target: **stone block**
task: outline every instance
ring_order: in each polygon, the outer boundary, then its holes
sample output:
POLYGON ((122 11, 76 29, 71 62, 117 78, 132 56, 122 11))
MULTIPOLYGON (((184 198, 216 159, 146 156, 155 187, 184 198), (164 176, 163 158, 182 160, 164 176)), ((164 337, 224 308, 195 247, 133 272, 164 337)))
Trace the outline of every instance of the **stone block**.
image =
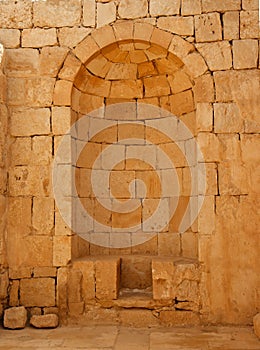
POLYGON ((148 41, 149 42, 154 28, 151 24, 147 23, 140 22, 136 22, 134 25, 134 38, 140 40, 148 41))
POLYGON ((232 66, 232 60, 231 49, 230 45, 228 41, 223 41, 221 42, 201 44, 196 45, 197 48, 200 53, 204 58, 208 66, 211 71, 222 70, 227 70, 231 68, 232 66))
POLYGON ((257 11, 241 11, 240 14, 240 38, 242 39, 259 38, 259 12, 257 11))
POLYGON ((37 50, 31 49, 23 49, 20 48, 16 49, 10 49, 6 50, 7 59, 5 71, 7 76, 14 77, 28 77, 37 75, 39 72, 39 54, 37 50))
POLYGON ((194 30, 193 17, 189 16, 190 17, 175 16, 171 16, 169 17, 159 17, 157 21, 157 26, 162 29, 164 30, 171 31, 171 32, 179 35, 188 36, 192 36, 194 32, 194 30))
POLYGON ((97 52, 99 51, 99 47, 96 42, 92 37, 93 36, 87 36, 81 43, 77 45, 73 52, 81 61, 83 63, 84 63, 93 55, 97 52))
POLYGON ((224 39, 227 40, 239 39, 239 12, 237 11, 231 11, 223 14, 223 25, 224 35, 224 39))
POLYGON ((132 63, 115 63, 109 70, 106 76, 106 79, 111 80, 123 80, 136 79, 137 75, 137 65, 132 63))
POLYGON ((54 200, 51 198, 45 197, 42 198, 38 197, 34 197, 33 200, 32 222, 32 224, 36 234, 45 235, 51 235, 54 228, 54 200))
POLYGON ((179 116, 193 111, 194 109, 194 102, 192 92, 191 90, 188 90, 174 95, 171 95, 170 97, 171 111, 175 116, 179 116))
POLYGON ((9 306, 15 307, 19 306, 19 282, 18 280, 14 280, 10 283, 9 298, 9 306))
POLYGON ((220 18, 220 14, 218 13, 211 13, 209 14, 205 14, 197 16, 195 16, 195 34, 196 42, 208 42, 217 41, 222 39, 222 30, 220 18))
POLYGON ((120 278, 120 258, 110 258, 109 257, 105 258, 96 260, 95 264, 96 280, 96 298, 103 300, 110 300, 117 299, 119 290, 120 278))
POLYGON ((170 15, 179 14, 180 10, 180 0, 150 0, 150 15, 153 16, 170 15))
POLYGON ((259 145, 259 137, 256 135, 247 135, 243 134, 245 135, 241 135, 241 146, 242 156, 242 160, 245 164, 256 165, 258 161, 259 155, 258 149, 259 145))
POLYGON ((84 0, 83 3, 83 25, 89 27, 93 27, 95 26, 96 10, 96 1, 94 0, 84 0))
POLYGON ((242 132, 244 128, 243 124, 243 120, 241 116, 240 111, 236 103, 215 103, 214 106, 214 129, 215 133, 238 133, 242 132))
POLYGON ((82 297, 85 302, 85 304, 88 300, 95 299, 95 270, 94 261, 92 260, 80 260, 73 262, 73 269, 74 267, 82 272, 82 287, 81 289, 82 293, 82 297))
MULTIPOLYGON (((133 37, 134 24, 131 22, 125 21, 123 22, 114 24, 113 27, 113 29, 115 33, 116 40, 128 40, 133 37)), ((131 57, 131 51, 129 54, 130 54, 131 57)), ((136 53, 137 55, 137 50, 136 53)))
POLYGON ((52 138, 49 136, 34 136, 32 139, 32 147, 31 154, 32 160, 28 163, 32 163, 36 166, 37 165, 46 165, 50 165, 52 160, 52 138))
POLYGON ((194 98, 196 102, 200 102, 204 103, 209 102, 213 102, 215 99, 215 94, 213 80, 212 76, 210 74, 206 74, 195 79, 195 85, 193 89, 194 94, 194 98))
POLYGON ((70 262, 71 258, 71 237, 69 236, 55 236, 53 239, 53 265, 56 266, 65 266, 70 262))
POLYGON ((58 327, 59 323, 59 319, 57 315, 55 314, 49 314, 45 315, 33 315, 30 320, 30 324, 34 327, 37 328, 54 328, 58 327))
POLYGON ((52 98, 55 79, 48 77, 40 77, 35 78, 9 78, 8 83, 7 99, 10 106, 17 106, 40 107, 50 107, 52 103, 52 98))
POLYGON ((208 103, 197 103, 196 116, 197 130, 198 132, 203 131, 212 131, 213 125, 213 109, 212 104, 208 103))
MULTIPOLYGON (((169 46, 172 40, 173 36, 171 33, 167 32, 157 28, 154 28, 153 33, 152 31, 151 41, 152 43, 157 45, 162 48, 168 49, 169 46)), ((147 54, 149 59, 152 59, 151 55, 149 56, 148 52, 147 54)), ((151 49, 147 51, 149 52, 153 49, 151 47, 151 49)))
POLYGON ((16 108, 11 110, 11 117, 10 115, 11 123, 10 130, 12 136, 28 136, 45 134, 49 134, 50 130, 50 113, 49 109, 45 108, 38 109, 20 109, 16 108), (24 122, 26 119, 26 123, 24 122))
POLYGON ((142 98, 143 94, 143 86, 141 81, 139 80, 129 80, 127 81, 113 81, 111 87, 111 91, 109 97, 112 98, 142 98))
POLYGON ((218 11, 222 12, 226 11, 239 10, 241 9, 241 0, 234 0, 216 1, 206 0, 202 0, 202 8, 203 12, 211 12, 218 11))
POLYGON ((54 267, 35 267, 34 269, 33 276, 36 277, 56 277, 56 268, 54 267))
POLYGON ((160 232, 158 236, 158 255, 161 256, 179 256, 181 248, 180 247, 180 235, 179 233, 165 232, 160 232))
POLYGON ((175 293, 172 279, 174 274, 174 265, 173 261, 168 259, 169 260, 165 259, 161 258, 163 259, 153 259, 152 262, 152 268, 153 290, 153 299, 158 300, 170 300, 175 298, 175 293))
POLYGON ((52 46, 57 44, 56 28, 44 29, 39 28, 35 28, 33 29, 24 29, 22 33, 22 47, 28 47, 37 48, 45 46, 52 46))
MULTIPOLYGON (((8 206, 7 227, 9 234, 17 234, 23 236, 29 235, 31 228, 31 208, 32 202, 30 198, 25 198, 20 197, 16 198, 8 198, 8 206)), ((24 273, 26 273, 25 276, 21 273, 21 277, 15 277, 20 275, 14 274, 13 276, 10 272, 10 278, 14 279, 19 278, 27 277, 30 272, 26 270, 24 273)))
POLYGON ((73 83, 65 80, 58 80, 55 85, 54 93, 53 98, 54 105, 61 106, 63 106, 70 105, 71 101, 71 94, 73 83))
POLYGON ((242 0, 242 9, 245 10, 258 10, 259 8, 259 4, 258 0, 242 0))
POLYGON ((20 282, 20 300, 21 304, 27 307, 35 307, 55 306, 55 279, 51 278, 34 278, 30 279, 22 279, 20 282))
MULTIPOLYGON (((70 28, 68 27, 65 27, 58 29, 58 37, 60 45, 68 47, 72 49, 73 48, 83 40, 91 31, 91 29, 82 27, 74 27, 70 28)), ((87 14, 89 14, 90 10, 88 7, 88 9, 87 14)), ((95 20, 95 16, 93 16, 92 19, 94 18, 94 22, 95 20)))
POLYGON ((239 161, 233 160, 235 161, 223 162, 218 166, 219 188, 220 195, 243 195, 248 194, 249 190, 248 175, 249 170, 244 164, 239 161))
POLYGON ((52 47, 43 47, 41 51, 39 65, 40 63, 40 74, 44 76, 56 77, 63 63, 67 53, 67 48, 60 47, 56 46, 52 47))
POLYGON ((52 130, 55 136, 56 135, 62 135, 66 134, 69 130, 70 129, 71 115, 71 111, 69 107, 52 107, 52 130))
POLYGON ((0 41, 4 46, 6 48, 18 48, 20 45, 20 31, 17 29, 0 29, 0 41))
POLYGON ((9 270, 9 278, 11 279, 15 279, 30 278, 32 275, 32 271, 33 271, 31 267, 18 267, 14 268, 10 267, 9 270))
POLYGON ((205 73, 208 69, 208 68, 203 57, 197 52, 192 52, 183 58, 183 63, 186 65, 188 74, 189 73, 191 73, 191 76, 195 78, 200 76, 205 73))
POLYGON ((81 0, 71 0, 68 4, 68 0, 60 0, 59 2, 53 1, 55 2, 35 1, 33 5, 33 20, 34 26, 41 27, 68 27, 80 24, 81 14, 81 0))
POLYGON ((30 28, 32 25, 32 1, 28 0, 17 1, 13 0, 7 1, 0 1, 0 28, 16 28, 20 29, 25 28, 30 28))
POLYGON ((97 26, 98 28, 106 25, 107 24, 114 22, 116 19, 116 5, 114 2, 111 2, 107 3, 97 3, 97 26))
MULTIPOLYGON (((119 319, 120 317, 120 324, 122 324, 122 326, 135 327, 149 327, 158 326, 159 322, 155 315, 154 316, 151 310, 139 309, 122 309, 124 310, 120 310, 119 319)), ((134 348, 138 348, 135 346, 134 344, 134 348)))
POLYGON ((166 76, 162 75, 161 76, 157 76, 153 77, 145 78, 144 81, 145 97, 152 97, 168 95, 170 94, 170 87, 167 79, 166 76))
POLYGON ((215 215, 215 197, 211 195, 212 196, 205 196, 204 199, 202 207, 199 213, 198 220, 198 231, 200 234, 209 235, 214 233, 215 229, 215 220, 216 222, 215 215))
MULTIPOLYGON (((202 152, 204 160, 207 162, 218 162, 220 158, 220 146, 218 138, 215 134, 211 133, 199 133, 197 138, 199 146, 202 152)), ((198 161, 203 161, 203 159, 198 159, 198 161)))
POLYGON ((0 300, 3 300, 7 298, 8 294, 8 290, 9 282, 8 273, 6 272, 0 274, 0 300))
POLYGON ((146 0, 132 0, 131 2, 128 0, 121 0, 119 4, 118 11, 119 17, 121 18, 130 19, 135 18, 144 17, 147 15, 148 11, 148 4, 146 0))
POLYGON ((78 316, 83 314, 84 310, 84 302, 70 302, 72 303, 68 303, 68 307, 70 316, 75 316, 79 317, 78 316))
POLYGON ((81 271, 73 268, 68 271, 68 302, 71 303, 78 303, 82 301, 81 295, 81 291, 82 275, 81 271))
POLYGON ((27 319, 27 312, 24 306, 19 306, 21 307, 13 307, 5 310, 4 315, 4 323, 3 323, 5 328, 14 329, 21 329, 25 327, 27 319))
POLYGON ((259 313, 255 315, 253 319, 253 325, 255 334, 259 339, 260 337, 260 313, 259 313))
POLYGON ((172 75, 168 75, 168 81, 170 85, 171 91, 174 94, 187 90, 193 87, 190 79, 188 75, 182 71, 178 70, 180 71, 178 71, 172 75))
POLYGON ((59 314, 59 310, 58 307, 45 307, 43 311, 44 311, 44 315, 53 314, 59 315, 57 314, 59 314))
POLYGON ((243 40, 234 40, 233 43, 233 56, 234 68, 237 69, 255 68, 257 67, 258 57, 258 41, 256 40, 250 39, 247 39, 243 40))
POLYGON ((67 298, 68 300, 67 291, 68 276, 68 272, 67 268, 62 267, 57 270, 57 305, 59 309, 60 314, 63 318, 67 313, 67 309, 68 307, 67 305, 68 303, 67 298))
POLYGON ((63 65, 59 73, 58 77, 63 80, 65 80, 74 81, 80 69, 82 63, 80 62, 78 58, 76 58, 73 54, 69 53, 66 58, 66 59, 63 63, 63 65))
POLYGON ((201 1, 199 0, 182 0, 181 13, 183 16, 201 14, 202 9, 201 8, 201 1))
MULTIPOLYGON (((191 325, 189 326, 199 325, 200 323, 199 315, 191 311, 174 311, 168 310, 170 311, 165 310, 167 311, 161 311, 160 314, 159 318, 161 322, 163 325, 172 326, 186 326, 191 325)), ((152 335, 151 340, 151 344, 156 344, 156 340, 155 340, 152 335)))

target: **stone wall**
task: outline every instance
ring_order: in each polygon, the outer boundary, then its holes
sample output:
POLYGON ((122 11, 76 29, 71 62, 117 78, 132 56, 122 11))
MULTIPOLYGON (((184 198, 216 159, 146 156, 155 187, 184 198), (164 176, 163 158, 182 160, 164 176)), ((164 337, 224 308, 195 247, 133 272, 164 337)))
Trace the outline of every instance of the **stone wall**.
MULTIPOLYGON (((166 71, 155 81, 144 80, 146 96, 137 96, 135 91, 132 98, 144 98, 148 102, 177 114, 195 135, 203 153, 207 176, 207 188, 204 204, 197 220, 182 236, 172 230, 164 232, 160 237, 161 242, 147 242, 141 254, 158 254, 159 246, 165 254, 199 259, 200 267, 200 314, 202 322, 248 324, 259 308, 257 213, 257 182, 259 130, 257 119, 259 112, 259 57, 258 0, 226 0, 221 2, 210 0, 122 0, 118 1, 100 0, 18 0, 2 0, 0 4, 0 39, 6 50, 5 72, 7 79, 6 99, 10 115, 8 130, 10 141, 8 152, 8 193, 7 250, 0 248, 1 265, 6 252, 9 266, 9 306, 23 305, 35 312, 48 312, 49 308, 61 306, 66 315, 66 269, 72 258, 86 254, 110 254, 104 248, 84 243, 70 230, 61 217, 53 198, 51 170, 58 145, 77 114, 87 113, 89 108, 99 107, 122 94, 121 99, 125 99, 125 91, 115 85, 108 95, 103 95, 98 81, 92 81, 90 99, 84 90, 81 104, 75 108, 77 89, 85 78, 80 69, 87 64, 93 75, 107 74, 101 68, 104 57, 102 49, 125 39, 128 44, 138 40, 145 44, 162 48, 164 52, 173 54, 186 69, 192 85, 177 91, 166 71), (181 97, 184 111, 176 110, 181 97), (189 96, 175 96, 183 91, 189 96), (160 87, 153 95, 156 84, 160 87), (97 86, 99 93, 92 92, 97 86)), ((0 271, 2 299, 6 297, 6 271, 0 271)), ((7 114, 1 97, 1 116, 7 114)), ((1 197, 4 201, 5 185, 1 186, 1 197)), ((181 170, 183 179, 187 170, 181 170)), ((122 255, 134 252, 120 251, 122 255)), ((111 80, 116 72, 110 71, 111 80)), ((2 129, 7 136, 6 125, 2 129)), ((181 76, 179 85, 185 81, 181 76)), ((134 72, 127 70, 130 77, 134 72)), ((136 91, 142 94, 143 88, 136 91)))

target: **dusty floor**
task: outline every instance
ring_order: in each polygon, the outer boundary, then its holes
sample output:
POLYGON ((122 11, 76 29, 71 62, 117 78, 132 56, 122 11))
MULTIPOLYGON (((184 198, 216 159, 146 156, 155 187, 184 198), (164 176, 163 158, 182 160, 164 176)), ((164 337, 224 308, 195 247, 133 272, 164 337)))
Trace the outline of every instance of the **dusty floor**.
POLYGON ((260 342, 253 333, 252 328, 240 327, 218 327, 196 328, 154 328, 148 329, 120 327, 114 326, 94 326, 92 327, 62 327, 52 330, 39 330, 27 327, 23 330, 7 330, 0 328, 0 349, 11 350, 25 349, 28 350, 35 349, 39 350, 50 349, 59 349, 116 350, 252 350, 260 350, 260 342))

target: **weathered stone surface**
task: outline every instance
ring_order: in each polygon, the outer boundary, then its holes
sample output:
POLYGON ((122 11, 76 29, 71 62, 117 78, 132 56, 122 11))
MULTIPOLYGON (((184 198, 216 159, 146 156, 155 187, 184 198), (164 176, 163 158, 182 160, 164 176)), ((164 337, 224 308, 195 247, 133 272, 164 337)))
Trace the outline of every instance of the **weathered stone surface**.
POLYGON ((117 299, 118 294, 119 290, 120 279, 120 275, 119 271, 120 267, 120 258, 105 258, 96 260, 95 264, 96 278, 96 298, 106 300, 110 300, 117 299))
POLYGON ((95 26, 96 8, 96 4, 95 0, 84 0, 83 3, 83 25, 86 26, 95 26))
POLYGON ((223 20, 224 38, 225 40, 238 39, 239 39, 239 12, 237 11, 231 11, 223 14, 223 20))
POLYGON ((0 41, 4 46, 6 48, 15 48, 19 47, 20 43, 20 31, 17 29, 0 29, 0 41))
POLYGON ((21 307, 13 307, 5 310, 4 315, 4 327, 11 329, 21 329, 25 327, 27 319, 27 312, 24 306, 19 306, 21 307))
POLYGON ((125 19, 144 17, 147 15, 148 9, 148 4, 146 0, 131 0, 133 1, 125 0, 121 0, 119 4, 118 11, 120 18, 127 18, 125 19))
POLYGON ((150 0, 150 12, 151 16, 168 15, 170 15, 179 14, 180 10, 180 0, 150 0))
POLYGON ((25 0, 17 1, 13 0, 7 1, 0 1, 0 28, 27 28, 31 27, 32 23, 32 14, 31 16, 32 8, 32 0, 25 0))
POLYGON ((214 93, 214 88, 213 79, 211 75, 210 74, 206 74, 199 77, 195 79, 195 85, 193 89, 194 94, 195 98, 194 98, 196 102, 213 102, 215 98, 214 93))
POLYGON ((39 54, 37 50, 31 49, 10 49, 5 52, 7 53, 6 72, 7 76, 14 77, 28 77, 37 75, 39 71, 39 54))
POLYGON ((201 14, 201 1, 199 0, 182 0, 181 13, 184 16, 188 15, 192 15, 201 14))
POLYGON ((67 48, 60 47, 56 46, 52 47, 43 47, 41 51, 39 64, 40 74, 44 76, 47 76, 56 77, 63 63, 67 53, 67 48))
POLYGON ((258 38, 259 36, 259 12, 257 11, 241 11, 240 16, 240 37, 241 39, 250 38, 258 38))
POLYGON ((202 0, 202 6, 203 12, 223 11, 240 10, 241 8, 241 0, 232 0, 218 1, 206 0, 202 0))
POLYGON ((260 313, 259 313, 255 315, 253 319, 253 321, 254 331, 257 337, 260 338, 260 313))
POLYGON ((37 306, 41 307, 48 306, 55 306, 55 278, 33 278, 31 279, 22 279, 20 282, 20 298, 21 304, 27 307, 33 307, 37 306))
POLYGON ((56 268, 54 267, 35 267, 34 270, 34 277, 56 277, 56 268))
POLYGON ((8 273, 6 272, 0 274, 0 300, 6 299, 8 292, 8 286, 9 284, 8 273))
POLYGON ((38 328, 54 328, 58 327, 59 323, 59 320, 57 315, 55 314, 49 314, 45 315, 33 315, 30 320, 30 323, 33 327, 38 328))
POLYGON ((240 111, 236 103, 218 103, 214 104, 214 129, 216 133, 239 133, 243 131, 243 121, 241 117, 240 111))
MULTIPOLYGON (((162 324, 169 326, 177 326, 198 325, 200 324, 200 320, 198 315, 193 312, 189 311, 172 311, 168 310, 170 311, 161 311, 159 317, 162 324)), ((151 344, 156 344, 156 341, 153 337, 151 340, 151 344)))
POLYGON ((32 224, 36 234, 45 235, 51 235, 54 228, 54 200, 51 198, 46 197, 44 198, 35 197, 34 196, 33 201, 32 223, 32 224))
POLYGON ((66 266, 69 262, 71 259, 71 237, 67 236, 56 236, 54 237, 53 248, 53 265, 56 266, 66 266))
POLYGON ((204 14, 199 16, 195 16, 195 37, 197 42, 206 42, 217 41, 222 39, 222 31, 220 17, 219 13, 212 13, 208 14, 204 14))
POLYGON ((84 301, 90 300, 95 298, 95 274, 94 261, 90 260, 78 260, 73 263, 73 267, 81 271, 82 275, 82 297, 84 301))
POLYGON ((57 44, 56 29, 54 28, 48 29, 44 29, 37 28, 33 29, 24 29, 22 33, 22 47, 31 47, 36 48, 46 46, 52 46, 56 44, 57 44))
POLYGON ((259 4, 258 0, 242 0, 242 9, 245 10, 258 10, 259 8, 259 4))
POLYGON ((232 60, 231 49, 230 45, 228 41, 224 41, 220 42, 203 44, 200 44, 196 45, 196 46, 198 50, 204 58, 208 66, 211 71, 220 70, 227 70, 231 68, 232 66, 232 60))
POLYGON ((159 28, 170 31, 175 34, 187 36, 191 35, 192 36, 194 32, 193 17, 189 16, 189 17, 174 16, 170 16, 168 17, 159 17, 157 21, 157 24, 159 28))
POLYGON ((255 68, 257 67, 258 53, 258 44, 257 40, 250 39, 247 39, 243 40, 234 40, 233 43, 233 52, 234 68, 236 69, 255 68))
POLYGON ((14 307, 19 306, 19 282, 18 280, 14 280, 10 283, 9 300, 9 306, 13 306, 14 307))
POLYGON ((61 46, 66 46, 70 48, 73 48, 83 40, 91 31, 92 30, 88 28, 78 27, 71 27, 73 28, 63 27, 65 28, 60 28, 58 31, 58 36, 59 42, 61 46))
POLYGON ((34 2, 33 9, 33 22, 35 26, 40 27, 55 27, 72 26, 80 24, 81 10, 81 0, 72 0, 69 2, 66 0, 61 0, 58 2, 50 2, 40 1, 34 2))
POLYGON ((98 3, 97 6, 97 27, 101 27, 107 24, 114 22, 116 19, 116 5, 114 2, 104 3, 106 4, 98 3))
POLYGON ((197 120, 197 131, 212 131, 213 125, 213 109, 211 104, 209 103, 198 103, 197 106, 196 114, 197 120))

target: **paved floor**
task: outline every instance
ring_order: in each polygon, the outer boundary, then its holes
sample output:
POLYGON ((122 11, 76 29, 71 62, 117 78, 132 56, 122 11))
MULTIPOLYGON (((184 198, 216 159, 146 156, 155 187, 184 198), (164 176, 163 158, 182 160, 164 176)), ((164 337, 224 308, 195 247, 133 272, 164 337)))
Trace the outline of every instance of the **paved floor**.
POLYGON ((52 330, 42 330, 34 329, 29 327, 22 330, 7 330, 0 328, 0 349, 11 350, 30 350, 34 349, 41 350, 53 349, 72 350, 80 349, 95 350, 260 350, 260 342, 253 333, 252 328, 218 327, 196 328, 152 328, 148 329, 120 327, 114 326, 95 326, 91 327, 62 327, 52 330))

